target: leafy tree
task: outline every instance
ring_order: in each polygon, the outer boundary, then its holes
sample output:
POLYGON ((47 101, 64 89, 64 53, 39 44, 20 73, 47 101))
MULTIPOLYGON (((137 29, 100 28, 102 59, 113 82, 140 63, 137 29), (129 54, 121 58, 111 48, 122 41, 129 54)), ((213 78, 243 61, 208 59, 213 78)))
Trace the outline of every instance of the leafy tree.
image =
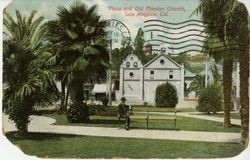
POLYGON ((149 55, 151 56, 146 55, 145 51, 144 50, 144 33, 142 29, 140 28, 139 28, 136 36, 134 41, 134 45, 135 51, 134 49, 134 54, 138 56, 139 59, 141 59, 142 63, 143 64, 145 65, 147 63, 151 60, 156 56, 158 55, 149 55))
POLYGON ((144 34, 143 30, 140 28, 139 28, 135 39, 133 44, 134 48, 130 45, 125 48, 124 46, 120 48, 117 48, 113 49, 112 54, 112 70, 116 72, 117 73, 116 76, 114 76, 115 79, 119 79, 118 74, 119 76, 119 72, 120 66, 122 62, 128 55, 132 53, 136 55, 142 62, 144 64, 145 64, 155 57, 157 55, 147 56, 145 53, 143 49, 144 49, 144 37, 143 39, 144 34))
POLYGON ((134 53, 140 60, 141 58, 142 63, 145 64, 152 59, 150 58, 152 57, 150 57, 145 54, 144 47, 144 33, 142 29, 140 28, 139 28, 136 36, 134 42, 134 49, 135 47, 134 53))
POLYGON ((205 75, 199 75, 201 74, 195 76, 193 81, 192 81, 190 85, 190 89, 191 91, 195 91, 197 95, 201 95, 200 94, 205 87, 205 75))
MULTIPOLYGON (((206 24, 206 32, 214 36, 224 43, 224 47, 232 42, 236 42, 237 47, 230 48, 230 44, 228 50, 234 51, 238 51, 240 54, 240 95, 241 107, 242 139, 242 143, 246 146, 249 134, 249 97, 248 92, 249 86, 248 82, 249 74, 249 49, 248 24, 248 12, 245 6, 241 3, 236 0, 219 0, 215 1, 209 0, 200 0, 200 4, 196 11, 197 13, 201 13, 202 19, 206 24)), ((225 75, 223 78, 225 105, 224 109, 225 115, 224 125, 226 126, 230 125, 230 104, 229 100, 230 95, 231 85, 230 79, 227 79, 225 75)), ((226 56, 224 53, 224 69, 227 70, 225 73, 229 78, 229 73, 231 70, 231 56, 226 56)))
MULTIPOLYGON (((200 94, 205 88, 205 75, 203 75, 199 74, 195 76, 193 81, 192 81, 190 85, 190 90, 193 91, 194 91, 198 94, 196 95, 200 95, 200 94)), ((212 73, 212 77, 207 77, 212 79, 210 80, 213 80, 211 84, 209 85, 216 85, 221 86, 222 81, 222 77, 219 73, 218 68, 216 65, 217 64, 215 64, 211 66, 210 69, 212 73)))
POLYGON ((216 1, 217 2, 211 1, 200 0, 200 4, 196 11, 200 13, 205 25, 205 31, 208 35, 207 39, 205 41, 210 43, 203 43, 207 46, 205 46, 205 50, 208 48, 209 55, 214 57, 215 59, 222 58, 223 60, 223 73, 224 107, 224 126, 231 126, 230 115, 231 92, 232 80, 232 74, 233 58, 234 50, 229 50, 227 49, 228 45, 230 47, 231 42, 228 36, 224 31, 225 27, 229 27, 230 26, 226 26, 227 20, 225 16, 224 15, 225 10, 227 10, 228 5, 224 5, 224 0, 216 1), (212 48, 216 48, 219 47, 223 49, 214 49, 212 48), (211 16, 211 14, 215 15, 216 16, 211 16))
MULTIPOLYGON (((100 19, 100 17, 97 13, 97 6, 95 5, 89 8, 83 3, 77 2, 68 9, 64 7, 58 7, 58 13, 57 11, 58 19, 48 22, 48 30, 47 35, 49 38, 50 43, 54 46, 54 54, 57 54, 57 62, 61 67, 62 72, 64 76, 61 77, 69 77, 67 81, 68 85, 68 89, 70 93, 73 103, 79 104, 82 103, 84 98, 83 87, 84 82, 95 80, 106 77, 106 71, 109 66, 109 58, 108 53, 106 49, 107 45, 107 41, 105 39, 106 34, 104 30, 106 22, 100 19)), ((60 80, 63 82, 63 79, 60 80)))
POLYGON ((198 104, 197 110, 201 112, 207 112, 209 115, 211 111, 214 114, 218 113, 217 112, 222 110, 222 91, 220 86, 216 84, 210 84, 212 85, 208 85, 208 87, 203 89, 200 94, 198 101, 199 106, 198 104))
POLYGON ((88 114, 88 110, 89 110, 87 105, 84 103, 82 103, 78 104, 77 103, 70 105, 70 108, 68 109, 66 115, 67 113, 67 118, 70 123, 72 123, 85 122, 89 120, 88 117, 89 116, 84 114, 88 114))
POLYGON ((130 45, 125 48, 121 48, 119 49, 117 48, 113 49, 112 54, 112 71, 115 71, 116 73, 116 75, 113 75, 113 78, 119 80, 119 75, 118 77, 120 70, 120 66, 123 60, 130 54, 134 51, 132 46, 130 45))
POLYGON ((155 101, 157 107, 164 107, 171 108, 175 108, 178 102, 177 90, 176 90, 175 86, 174 86, 170 83, 167 82, 167 83, 160 85, 156 88, 155 101))
POLYGON ((238 2, 235 8, 234 8, 231 13, 230 11, 228 17, 233 24, 239 27, 238 33, 236 34, 234 38, 238 40, 240 47, 239 62, 240 60, 240 102, 241 108, 240 112, 241 118, 241 142, 247 147, 249 139, 249 40, 248 23, 248 19, 249 15, 247 9, 244 4, 238 2), (232 17, 239 17, 239 21, 234 21, 236 20, 232 17), (238 35, 238 39, 236 38, 238 35))
POLYGON ((45 30, 45 26, 41 24, 45 17, 34 18, 36 11, 32 11, 29 17, 22 16, 19 11, 16 11, 16 21, 6 12, 4 12, 4 24, 7 30, 6 35, 7 36, 4 42, 3 63, 4 61, 3 69, 4 83, 8 86, 4 93, 4 99, 3 103, 5 110, 9 115, 9 118, 15 122, 18 130, 22 133, 27 133, 27 126, 30 120, 29 117, 32 113, 33 107, 36 105, 50 105, 57 97, 57 90, 53 78, 53 70, 50 68, 55 62, 50 52, 46 51, 43 41, 43 34, 45 30))
POLYGON ((222 77, 219 73, 218 67, 217 67, 215 63, 212 67, 211 65, 211 68, 210 68, 212 72, 213 78, 213 83, 219 85, 223 84, 222 83, 222 77))
POLYGON ((191 67, 189 61, 189 57, 187 53, 183 52, 179 54, 177 55, 179 56, 172 56, 170 57, 178 63, 181 64, 183 64, 186 69, 191 70, 191 67))

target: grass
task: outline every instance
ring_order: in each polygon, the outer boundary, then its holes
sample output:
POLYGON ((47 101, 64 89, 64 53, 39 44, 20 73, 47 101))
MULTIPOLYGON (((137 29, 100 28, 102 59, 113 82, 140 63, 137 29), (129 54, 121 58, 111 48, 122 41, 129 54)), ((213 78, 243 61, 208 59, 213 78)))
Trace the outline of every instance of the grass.
MULTIPOLYGON (((194 131, 199 131, 220 132, 240 132, 240 126, 233 125, 232 127, 226 128, 223 127, 223 123, 204 120, 193 118, 177 116, 177 130, 194 131)), ((91 121, 87 123, 69 123, 65 115, 51 114, 47 114, 43 116, 47 116, 56 119, 56 121, 55 125, 71 125, 84 126, 105 127, 118 127, 118 122, 117 117, 103 116, 92 116, 90 117, 91 121)), ((174 121, 172 120, 153 120, 149 121, 149 128, 151 129, 170 130, 174 130, 174 121)), ((146 120, 140 119, 132 119, 130 125, 132 130, 133 129, 146 129, 146 120)))
MULTIPOLYGON (((204 115, 218 117, 224 117, 224 113, 210 114, 203 113, 199 113, 199 114, 204 115)), ((240 113, 230 113, 230 117, 233 119, 240 119, 240 113)))
POLYGON ((184 141, 162 140, 143 139, 125 138, 103 137, 81 136, 66 135, 62 135, 39 133, 29 133, 24 137, 16 137, 13 132, 6 135, 12 143, 19 146, 23 152, 29 155, 34 155, 39 157, 54 158, 221 158, 232 157, 237 155, 244 150, 243 146, 237 143, 224 143, 204 142, 184 141))
POLYGON ((180 112, 197 112, 196 109, 190 108, 176 108, 178 109, 170 108, 160 108, 153 106, 154 107, 150 106, 152 107, 138 106, 134 106, 133 109, 133 111, 142 111, 157 112, 171 112, 175 111, 180 112))
MULTIPOLYGON (((232 119, 240 119, 240 113, 231 113, 230 116, 232 119)), ((213 116, 220 117, 224 117, 224 113, 218 113, 214 115, 210 115, 213 116)))

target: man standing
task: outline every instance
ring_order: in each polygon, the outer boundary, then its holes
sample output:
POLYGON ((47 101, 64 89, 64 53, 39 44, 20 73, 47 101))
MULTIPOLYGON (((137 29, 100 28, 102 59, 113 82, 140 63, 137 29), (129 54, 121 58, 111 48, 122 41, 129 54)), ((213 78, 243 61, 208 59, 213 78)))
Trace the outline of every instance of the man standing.
POLYGON ((126 122, 125 128, 127 129, 125 130, 129 130, 130 119, 129 115, 130 116, 129 106, 125 104, 126 99, 127 98, 123 97, 119 100, 121 100, 121 102, 118 106, 119 110, 118 115, 119 121, 121 121, 121 118, 125 118, 126 122))

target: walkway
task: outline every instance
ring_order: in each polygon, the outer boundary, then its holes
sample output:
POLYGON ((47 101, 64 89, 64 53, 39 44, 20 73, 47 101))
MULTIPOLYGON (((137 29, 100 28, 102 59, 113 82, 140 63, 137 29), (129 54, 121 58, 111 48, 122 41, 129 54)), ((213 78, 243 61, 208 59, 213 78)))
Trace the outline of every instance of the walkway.
MULTIPOLYGON (((31 121, 28 127, 29 132, 53 133, 62 134, 84 135, 91 136, 112 137, 135 138, 157 139, 178 140, 194 141, 215 142, 235 142, 240 143, 240 133, 213 132, 186 131, 171 131, 153 130, 137 129, 133 129, 129 131, 122 129, 117 128, 97 127, 74 126, 52 125, 55 121, 55 119, 50 118, 42 116, 31 116, 31 121)), ((8 116, 3 115, 3 122, 4 132, 15 131, 16 129, 13 122, 8 121, 8 116)))
MULTIPOLYGON (((219 122, 223 122, 224 120, 224 118, 222 117, 218 117, 205 115, 201 115, 190 112, 190 113, 185 112, 187 113, 183 113, 179 112, 181 113, 177 113, 177 115, 182 116, 188 117, 201 119, 213 121, 219 122)), ((241 124, 241 120, 239 119, 231 119, 231 124, 238 125, 240 126, 241 124)))

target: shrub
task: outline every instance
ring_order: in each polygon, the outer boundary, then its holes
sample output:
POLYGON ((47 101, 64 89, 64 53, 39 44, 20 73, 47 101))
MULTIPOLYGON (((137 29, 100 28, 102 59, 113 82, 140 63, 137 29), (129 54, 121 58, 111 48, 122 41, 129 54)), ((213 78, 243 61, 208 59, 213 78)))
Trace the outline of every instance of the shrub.
POLYGON ((67 111, 67 118, 70 123, 80 122, 84 122, 88 120, 88 106, 84 103, 76 103, 71 105, 70 105, 69 109, 67 111))
POLYGON ((106 108, 102 105, 89 105, 89 114, 91 115, 95 115, 100 112, 103 112, 105 109, 106 108))
POLYGON ((24 134, 27 132, 29 121, 30 123, 30 119, 29 117, 32 113, 33 112, 32 105, 27 102, 28 101, 24 101, 22 102, 12 102, 12 106, 7 112, 8 115, 9 113, 9 119, 14 121, 15 123, 16 128, 18 129, 19 133, 24 134))
POLYGON ((116 106, 110 106, 105 108, 107 109, 105 111, 100 114, 104 115, 115 116, 117 116, 118 111, 118 107, 116 106))
POLYGON ((103 115, 112 116, 116 116, 118 112, 118 107, 114 106, 110 106, 94 105, 90 105, 89 107, 89 111, 90 115, 103 115))
POLYGON ((167 83, 160 85, 156 88, 155 101, 157 107, 158 107, 175 108, 177 103, 178 103, 178 99, 176 87, 171 84, 167 82, 167 83))
POLYGON ((222 91, 220 86, 213 84, 202 90, 200 95, 198 99, 198 103, 197 110, 201 112, 207 112, 209 115, 211 111, 214 114, 218 113, 217 112, 222 110, 222 91))
POLYGON ((134 108, 140 108, 144 107, 151 108, 152 106, 152 108, 156 106, 152 105, 150 105, 146 104, 148 105, 140 104, 142 105, 139 104, 137 105, 131 105, 133 109, 134 108))
POLYGON ((108 106, 108 99, 105 95, 105 97, 102 97, 101 100, 103 106, 108 106))

